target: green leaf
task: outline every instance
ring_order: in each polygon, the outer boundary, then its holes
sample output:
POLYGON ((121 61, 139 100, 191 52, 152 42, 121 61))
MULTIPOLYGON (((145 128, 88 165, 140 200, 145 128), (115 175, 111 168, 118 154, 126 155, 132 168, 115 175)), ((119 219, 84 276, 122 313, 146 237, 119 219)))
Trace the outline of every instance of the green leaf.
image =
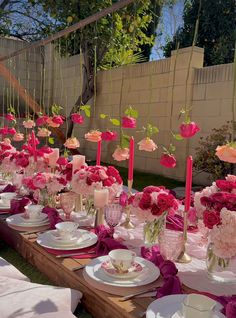
POLYGON ((147 130, 146 128, 147 132, 147 137, 151 137, 153 135, 158 133, 159 131, 158 127, 151 125, 153 124, 148 123, 147 126, 147 130))
POLYGON ((175 152, 176 148, 173 144, 170 144, 169 151, 170 149, 170 153, 171 153, 175 152))
POLYGON ((100 114, 100 118, 103 119, 104 119, 109 116, 105 114, 100 114))
POLYGON ((118 119, 112 118, 111 117, 110 121, 113 125, 118 126, 120 126, 120 121, 118 119))
POLYGON ((53 137, 49 137, 48 140, 49 144, 53 145, 55 142, 54 138, 53 137))
POLYGON ((128 135, 122 134, 121 137, 121 147, 124 148, 128 148, 129 146, 130 140, 130 136, 128 135))
POLYGON ((125 114, 130 117, 136 118, 137 120, 138 116, 138 111, 130 106, 130 107, 125 110, 125 114))
POLYGON ((90 109, 85 109, 84 112, 87 117, 90 118, 91 114, 90 109))
POLYGON ((87 118, 88 116, 88 119, 91 115, 91 106, 89 105, 82 105, 81 107, 80 105, 80 110, 83 110, 87 118))
POLYGON ((176 134, 172 133, 174 139, 178 141, 184 140, 183 139, 183 138, 180 134, 176 134))
POLYGON ((61 110, 64 108, 56 104, 53 104, 51 108, 52 114, 55 115, 59 115, 61 110))

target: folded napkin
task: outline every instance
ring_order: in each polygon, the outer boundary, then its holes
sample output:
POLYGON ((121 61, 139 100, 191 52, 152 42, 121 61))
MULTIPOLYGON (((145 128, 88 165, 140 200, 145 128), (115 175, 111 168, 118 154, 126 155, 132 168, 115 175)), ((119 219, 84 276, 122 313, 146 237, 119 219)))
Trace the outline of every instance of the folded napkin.
POLYGON ((229 318, 235 318, 236 316, 236 300, 232 300, 228 302, 226 306, 226 317, 229 318))
POLYGON ((25 211, 25 207, 32 202, 31 201, 29 198, 25 197, 21 198, 23 199, 12 199, 10 205, 10 209, 9 213, 12 214, 24 213, 25 211))
MULTIPOLYGON (((175 214, 177 215, 171 216, 167 216, 166 221, 166 227, 167 229, 179 231, 183 231, 184 223, 183 217, 179 215, 175 214)), ((191 232, 197 232, 198 230, 197 226, 190 226, 192 225, 188 226, 188 231, 191 232)))
POLYGON ((15 192, 16 191, 16 187, 13 185, 9 184, 0 192, 2 193, 11 192, 15 192))
POLYGON ((47 214, 50 224, 50 228, 53 229, 55 229, 55 225, 58 223, 63 222, 63 221, 60 217, 58 212, 57 209, 49 207, 44 207, 42 211, 42 213, 43 213, 47 214))
POLYGON ((141 248, 141 253, 142 257, 152 262, 157 266, 159 267, 161 275, 163 276, 164 282, 163 286, 157 289, 157 293, 155 297, 160 298, 164 296, 176 294, 181 294, 183 293, 180 280, 177 276, 178 270, 173 262, 169 260, 164 260, 162 256, 160 255, 160 251, 158 246, 154 246, 150 248, 142 247, 141 248))

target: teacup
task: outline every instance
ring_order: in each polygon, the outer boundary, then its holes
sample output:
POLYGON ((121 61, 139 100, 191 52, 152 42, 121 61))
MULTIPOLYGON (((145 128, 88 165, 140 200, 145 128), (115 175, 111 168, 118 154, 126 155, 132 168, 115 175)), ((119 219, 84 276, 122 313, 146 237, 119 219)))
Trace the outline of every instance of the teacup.
POLYGON ((115 250, 110 251, 108 255, 111 263, 118 273, 127 273, 130 268, 134 265, 134 260, 136 256, 136 253, 132 251, 124 249, 115 249, 115 250))
POLYGON ((1 200, 3 204, 3 205, 7 206, 11 206, 10 205, 11 200, 17 196, 17 194, 16 193, 6 192, 4 194, 3 192, 0 196, 1 200))
POLYGON ((35 219, 39 218, 40 215, 43 209, 43 205, 37 205, 31 204, 33 205, 29 205, 25 208, 27 216, 30 218, 28 219, 35 219))
POLYGON ((205 318, 211 318, 213 315, 213 309, 216 304, 216 302, 208 297, 201 295, 195 294, 191 294, 187 296, 186 297, 183 302, 182 309, 183 314, 184 318, 200 318, 198 317, 205 318))
POLYGON ((78 224, 74 222, 60 222, 62 223, 57 223, 55 226, 61 239, 64 240, 68 240, 72 239, 75 234, 78 227, 78 224))

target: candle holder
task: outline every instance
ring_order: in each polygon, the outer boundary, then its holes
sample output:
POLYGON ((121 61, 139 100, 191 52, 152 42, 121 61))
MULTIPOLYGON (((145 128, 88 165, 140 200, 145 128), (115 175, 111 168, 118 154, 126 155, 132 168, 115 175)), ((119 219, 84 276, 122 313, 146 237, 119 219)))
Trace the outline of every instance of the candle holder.
MULTIPOLYGON (((121 226, 127 229, 133 229, 135 227, 133 223, 132 223, 130 219, 130 215, 131 209, 129 205, 126 208, 126 217, 125 221, 121 224, 121 226)), ((132 188, 133 180, 128 180, 128 196, 131 196, 132 194, 132 188)))
POLYGON ((103 208, 98 208, 96 211, 95 220, 94 227, 98 227, 96 226, 100 225, 104 224, 104 212, 103 208))
POLYGON ((78 194, 78 197, 76 199, 75 206, 75 210, 76 212, 80 212, 83 211, 83 196, 82 194, 78 194))
POLYGON ((182 263, 189 263, 193 260, 192 259, 186 252, 187 233, 188 221, 187 219, 188 211, 184 211, 184 220, 183 237, 183 248, 177 260, 177 262, 182 263))

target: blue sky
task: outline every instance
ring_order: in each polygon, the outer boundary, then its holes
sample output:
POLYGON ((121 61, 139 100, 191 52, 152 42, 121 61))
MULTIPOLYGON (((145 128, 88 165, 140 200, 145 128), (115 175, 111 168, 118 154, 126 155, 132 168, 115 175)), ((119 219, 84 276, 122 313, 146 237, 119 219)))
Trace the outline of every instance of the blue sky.
POLYGON ((154 47, 152 48, 152 52, 150 58, 150 60, 157 60, 163 58, 163 53, 161 47, 162 46, 167 42, 167 40, 172 38, 177 28, 182 25, 183 22, 182 17, 184 5, 184 0, 177 0, 175 5, 174 5, 172 9, 167 6, 164 7, 162 11, 162 15, 157 29, 157 36, 156 38, 154 47))

